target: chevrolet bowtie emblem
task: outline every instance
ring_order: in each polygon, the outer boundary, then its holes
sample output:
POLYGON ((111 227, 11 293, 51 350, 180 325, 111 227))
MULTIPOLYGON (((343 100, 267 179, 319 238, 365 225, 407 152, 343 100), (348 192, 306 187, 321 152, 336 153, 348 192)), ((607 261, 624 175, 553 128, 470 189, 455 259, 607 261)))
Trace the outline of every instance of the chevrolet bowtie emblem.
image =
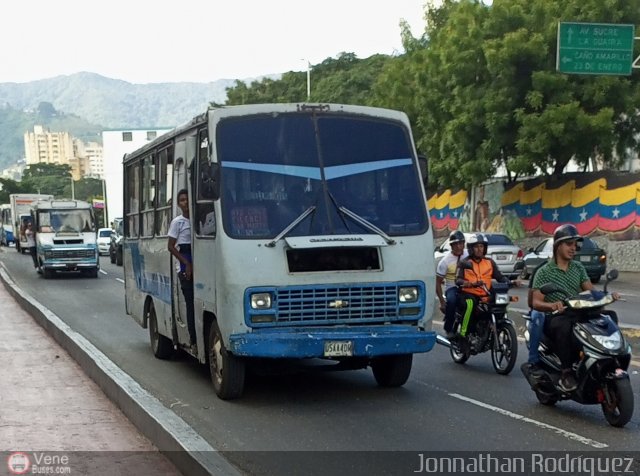
POLYGON ((329 303, 329 307, 338 309, 347 307, 349 306, 349 302, 345 300, 336 300, 329 303))

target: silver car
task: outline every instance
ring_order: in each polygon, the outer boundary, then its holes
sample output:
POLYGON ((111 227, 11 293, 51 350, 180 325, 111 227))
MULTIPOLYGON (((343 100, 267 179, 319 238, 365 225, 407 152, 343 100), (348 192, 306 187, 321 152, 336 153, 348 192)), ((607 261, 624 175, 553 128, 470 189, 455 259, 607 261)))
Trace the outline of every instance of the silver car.
MULTIPOLYGON (((488 241, 488 246, 487 257, 493 259, 502 274, 509 277, 516 277, 520 274, 522 267, 524 254, 523 250, 513 243, 507 235, 495 233, 483 233, 486 237, 488 241)), ((448 237, 435 250, 434 256, 437 264, 442 257, 451 250, 448 237)), ((466 240, 474 233, 464 233, 466 240)))

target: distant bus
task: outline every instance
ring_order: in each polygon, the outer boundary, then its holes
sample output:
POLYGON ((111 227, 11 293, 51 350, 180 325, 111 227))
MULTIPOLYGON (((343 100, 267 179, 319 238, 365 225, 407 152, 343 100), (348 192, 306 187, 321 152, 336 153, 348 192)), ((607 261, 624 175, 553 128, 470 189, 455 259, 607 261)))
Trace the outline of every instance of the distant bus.
POLYGON ((98 278, 99 264, 99 254, 96 236, 96 223, 93 211, 92 205, 84 201, 74 200, 55 199, 53 200, 39 201, 35 204, 32 212, 33 216, 39 268, 45 278, 53 278, 57 271, 80 271, 94 278, 98 278))
POLYGON ((11 216, 11 204, 0 204, 0 245, 7 246, 14 243, 14 239, 13 224, 11 216))
POLYGON ((266 104, 212 109, 124 157, 124 263, 126 312, 149 330, 152 349, 157 358, 169 358, 178 346, 204 363, 208 361, 215 392, 222 399, 238 398, 243 393, 246 364, 261 360, 321 358, 336 369, 372 368, 375 379, 381 386, 401 386, 409 379, 413 354, 430 351, 436 338, 431 328, 435 283, 434 249, 424 189, 409 123, 405 113, 377 108, 342 105, 266 104), (179 211, 175 200, 180 189, 188 190, 191 217, 197 351, 190 350, 184 301, 172 256, 167 250, 169 224, 179 211))

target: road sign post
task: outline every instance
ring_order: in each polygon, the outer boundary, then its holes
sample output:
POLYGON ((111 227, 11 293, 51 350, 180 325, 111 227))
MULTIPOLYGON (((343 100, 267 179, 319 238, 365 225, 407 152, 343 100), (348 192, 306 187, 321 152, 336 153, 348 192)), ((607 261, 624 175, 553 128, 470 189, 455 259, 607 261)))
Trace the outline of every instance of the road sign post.
POLYGON ((558 30, 556 70, 562 73, 577 74, 612 75, 630 75, 632 71, 634 36, 634 25, 624 24, 580 23, 570 22, 560 22, 558 30))

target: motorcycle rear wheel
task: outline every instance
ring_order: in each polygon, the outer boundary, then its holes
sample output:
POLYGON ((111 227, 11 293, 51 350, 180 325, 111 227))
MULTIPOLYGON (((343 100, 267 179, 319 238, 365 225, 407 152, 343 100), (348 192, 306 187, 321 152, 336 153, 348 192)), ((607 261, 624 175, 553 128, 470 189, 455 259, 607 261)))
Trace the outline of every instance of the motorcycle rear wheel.
POLYGON ((615 427, 622 427, 629 422, 632 416, 634 407, 634 397, 630 381, 628 378, 614 380, 608 381, 605 385, 608 387, 608 391, 612 398, 611 404, 606 401, 601 404, 604 415, 608 423, 615 427))
POLYGON ((498 374, 505 375, 509 374, 512 370, 516 362, 518 349, 517 338, 517 334, 512 324, 506 322, 498 325, 497 332, 497 341, 494 341, 491 351, 493 367, 498 374))

